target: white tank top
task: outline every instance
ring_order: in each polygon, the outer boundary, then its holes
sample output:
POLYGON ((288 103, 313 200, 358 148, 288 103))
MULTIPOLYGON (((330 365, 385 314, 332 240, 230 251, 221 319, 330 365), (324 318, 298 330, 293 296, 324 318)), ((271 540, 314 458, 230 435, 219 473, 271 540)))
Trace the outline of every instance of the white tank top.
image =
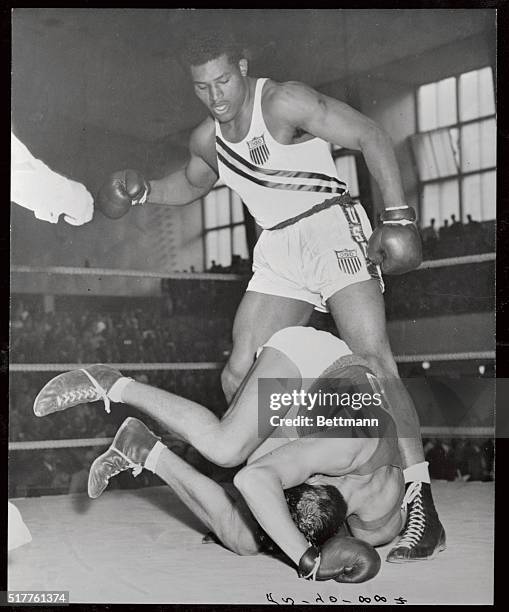
POLYGON ((305 142, 288 145, 282 145, 272 138, 263 118, 261 103, 262 91, 267 78, 257 80, 250 128, 245 138, 237 143, 228 142, 223 136, 220 123, 216 121, 216 146, 219 174, 226 185, 236 191, 246 205, 257 222, 263 228, 269 228, 287 219, 297 216, 323 201, 347 192, 347 184, 338 178, 337 171, 327 142, 319 138, 314 138, 305 142))

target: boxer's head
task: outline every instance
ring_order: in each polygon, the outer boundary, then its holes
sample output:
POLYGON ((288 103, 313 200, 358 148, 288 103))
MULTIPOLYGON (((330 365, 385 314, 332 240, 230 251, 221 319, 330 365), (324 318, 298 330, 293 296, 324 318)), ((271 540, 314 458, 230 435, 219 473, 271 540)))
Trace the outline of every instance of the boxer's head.
POLYGON ((347 508, 347 504, 340 492, 333 485, 311 485, 305 483, 285 490, 285 497, 293 520, 299 529, 310 543, 316 546, 320 546, 331 537, 336 534, 345 522, 347 508))
POLYGON ((247 96, 249 86, 247 80, 247 61, 242 55, 242 50, 231 33, 222 33, 205 31, 187 40, 181 52, 181 62, 189 69, 196 94, 218 121, 223 123, 230 121, 237 116, 247 96))

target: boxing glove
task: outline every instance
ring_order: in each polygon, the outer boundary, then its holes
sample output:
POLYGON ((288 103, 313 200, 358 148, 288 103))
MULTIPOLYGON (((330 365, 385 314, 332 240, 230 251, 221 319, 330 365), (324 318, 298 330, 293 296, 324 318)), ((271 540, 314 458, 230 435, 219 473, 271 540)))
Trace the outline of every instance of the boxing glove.
POLYGON ((418 267, 422 261, 422 250, 421 239, 415 223, 416 216, 412 206, 385 210, 381 217, 381 224, 373 232, 368 242, 367 256, 374 263, 381 266, 382 272, 395 275, 405 273, 418 267))
POLYGON ((96 207, 106 216, 112 219, 117 219, 123 216, 129 211, 132 206, 145 203, 150 191, 150 186, 141 173, 129 169, 116 172, 112 174, 99 190, 95 203, 96 207))
POLYGON ((346 537, 342 535, 335 535, 324 543, 321 549, 311 545, 302 556, 299 563, 299 576, 308 579, 322 581, 333 579, 338 582, 351 583, 357 583, 366 581, 374 577, 380 569, 381 561, 379 554, 372 546, 354 537, 346 537))

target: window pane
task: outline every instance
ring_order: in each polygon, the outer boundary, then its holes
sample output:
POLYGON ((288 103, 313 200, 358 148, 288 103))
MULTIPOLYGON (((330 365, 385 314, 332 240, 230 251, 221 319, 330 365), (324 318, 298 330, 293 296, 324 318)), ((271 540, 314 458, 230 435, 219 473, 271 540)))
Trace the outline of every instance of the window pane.
POLYGON ((438 121, 437 127, 447 126, 457 122, 456 105, 456 85, 455 78, 449 78, 438 82, 437 93, 438 121))
POLYGON ((229 196, 230 189, 226 187, 222 187, 216 191, 217 203, 217 225, 227 225, 231 223, 230 219, 230 215, 229 196))
POLYGON ((418 115, 419 131, 425 131, 453 124, 457 122, 456 109, 456 88, 455 79, 452 77, 440 81, 422 86, 418 90, 418 115))
POLYGON ((469 176, 464 178, 462 187, 463 205, 463 222, 467 222, 467 216, 469 213, 474 221, 484 221, 496 219, 496 172, 490 172, 469 176))
POLYGON ((214 227, 218 224, 217 221, 217 199, 216 195, 217 191, 215 189, 205 196, 204 201, 204 218, 205 228, 214 227))
POLYGON ((438 123, 437 119, 436 96, 436 83, 421 86, 418 91, 418 123, 420 132, 436 128, 438 123))
POLYGON ((492 71, 489 67, 481 70, 471 71, 460 76, 460 116, 462 121, 465 121, 495 113, 494 96, 494 89, 492 71))
POLYGON ((356 160, 354 155, 344 155, 335 159, 335 163, 339 178, 347 183, 349 189, 350 195, 354 198, 359 196, 358 178, 357 175, 356 160))
POLYGON ((470 171, 495 166, 496 162, 496 128, 494 119, 482 121, 464 126, 461 131, 462 171, 470 171))
POLYGON ((243 225, 241 226, 237 226, 233 228, 233 245, 232 254, 239 255, 244 259, 248 259, 248 252, 246 234, 245 226, 243 225))
POLYGON ((217 263, 221 264, 221 265, 226 267, 231 265, 231 231, 229 227, 225 229, 219 230, 216 232, 218 235, 218 258, 217 263))
POLYGON ((413 136, 411 140, 415 158, 417 163, 419 176, 421 180, 427 180, 457 174, 458 168, 458 130, 454 128, 446 128, 413 136))
POLYGON ((205 238, 206 262, 206 268, 208 269, 213 265, 218 263, 218 232, 214 231, 206 233, 205 238))
POLYGON ((457 180, 450 180, 439 183, 425 185, 423 193, 423 202, 422 213, 423 223, 427 225, 428 219, 435 218, 437 226, 442 226, 446 218, 450 223, 450 217, 452 213, 459 217, 459 189, 457 180))
POLYGON ((232 191, 231 195, 232 197, 232 223, 240 222, 244 222, 244 216, 243 207, 241 199, 238 194, 232 191))

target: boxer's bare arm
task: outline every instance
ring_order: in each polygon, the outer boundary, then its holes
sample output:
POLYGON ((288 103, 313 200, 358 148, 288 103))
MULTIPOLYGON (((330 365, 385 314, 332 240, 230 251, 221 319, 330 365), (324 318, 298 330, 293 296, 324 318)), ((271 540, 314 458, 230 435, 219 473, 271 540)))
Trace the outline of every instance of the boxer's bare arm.
POLYGON ((269 116, 273 117, 275 123, 287 124, 292 128, 301 130, 339 146, 361 151, 368 167, 380 188, 384 203, 388 206, 396 206, 405 204, 405 199, 402 182, 391 139, 374 121, 342 102, 320 93, 301 83, 287 82, 272 89, 268 103, 269 116))
POLYGON ((215 128, 212 120, 207 119, 195 129, 191 135, 189 145, 190 157, 185 167, 174 172, 162 179, 150 181, 151 190, 148 201, 154 203, 178 206, 190 203, 206 195, 218 179, 217 164, 215 157, 215 128))
POLYGON ((302 438, 277 449, 261 457, 238 472, 233 482, 240 491, 254 516, 264 530, 294 562, 298 563, 302 555, 308 547, 308 542, 293 522, 284 495, 284 489, 303 484, 312 474, 322 473, 340 476, 348 473, 356 468, 360 462, 365 461, 364 453, 365 439, 311 438, 302 438))

